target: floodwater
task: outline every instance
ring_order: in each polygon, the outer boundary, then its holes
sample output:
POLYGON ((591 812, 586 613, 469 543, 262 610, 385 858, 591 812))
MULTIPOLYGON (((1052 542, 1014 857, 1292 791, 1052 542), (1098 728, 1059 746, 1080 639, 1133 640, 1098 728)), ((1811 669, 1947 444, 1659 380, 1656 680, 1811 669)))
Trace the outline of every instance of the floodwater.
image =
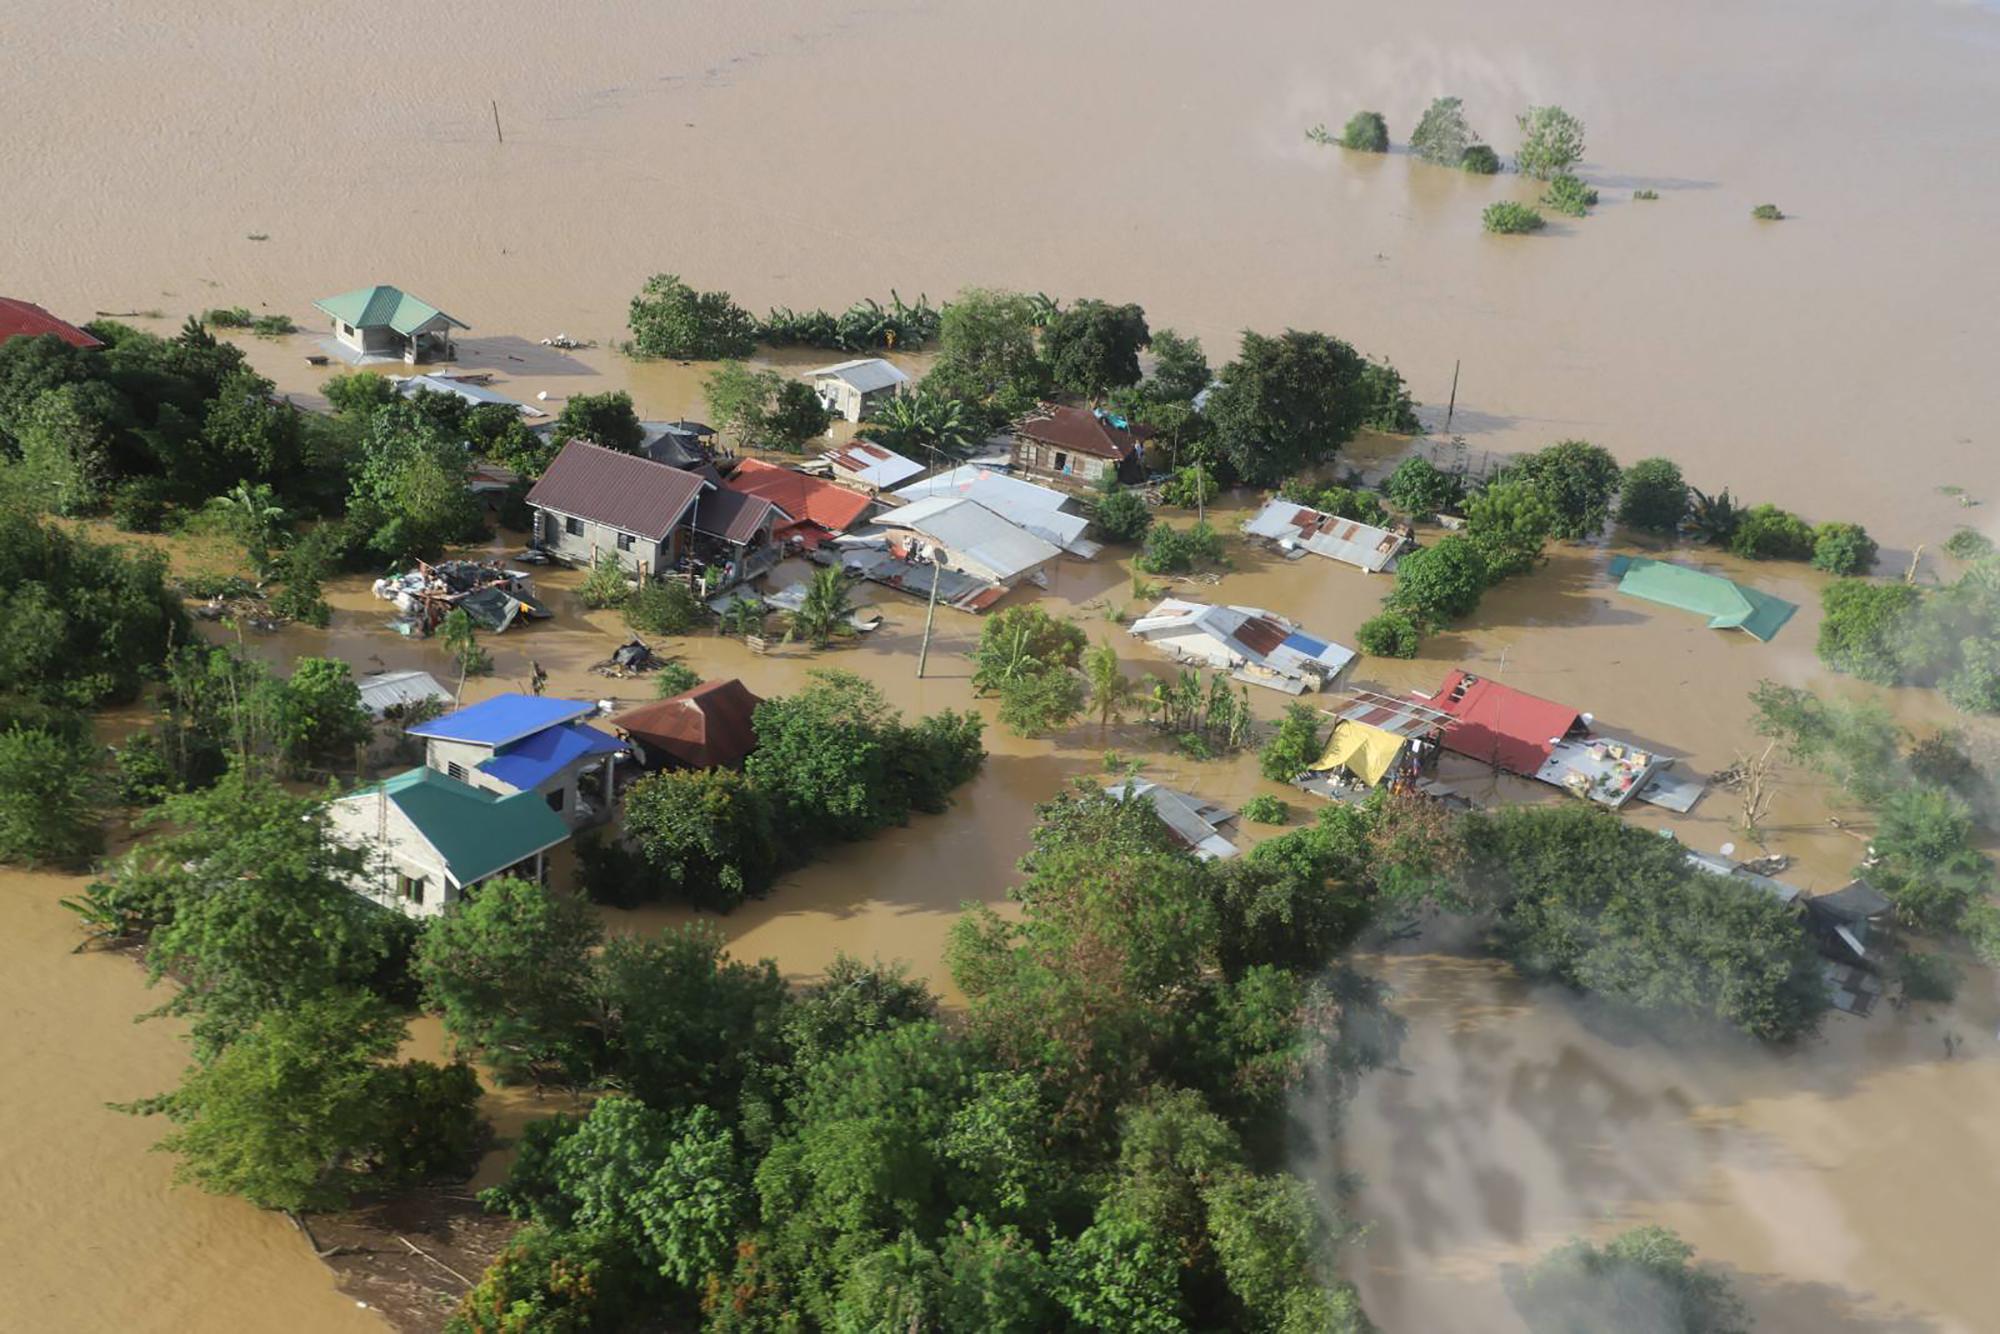
MULTIPOLYGON (((1991 109, 2000 15, 1931 0, 1661 6, 1265 5, 1217 19, 1192 5, 677 3, 489 4, 444 43, 323 6, 23 1, 0 10, 9 236, 0 288, 72 316, 241 304, 312 320, 312 298, 378 280, 407 286, 473 325, 462 360, 519 398, 630 388, 644 416, 700 415, 699 367, 629 363, 608 349, 644 276, 669 269, 762 309, 991 284, 1138 301, 1224 358, 1238 328, 1323 327, 1398 363, 1436 426, 1461 363, 1455 420, 1474 461, 1570 436, 1680 460, 1696 484, 1870 524, 1892 569, 1963 521, 1994 522, 1940 488, 2000 502, 1991 460, 2000 389, 1982 365, 2000 268, 1980 261, 2000 199, 1991 109), (1428 97, 1451 91, 1503 151, 1507 116, 1528 100, 1562 102, 1588 122, 1599 212, 1526 241, 1481 237, 1479 207, 1526 187, 1307 145, 1303 128, 1377 106, 1401 139, 1428 97), (569 356, 538 345, 557 331, 606 345, 569 356), (1748 208, 1770 199, 1793 217, 1755 227, 1748 208)), ((1585 1005, 1523 988, 1504 968, 1426 940, 1380 962, 1412 1023, 1402 1068, 1367 1081, 1340 1166, 1365 1179, 1358 1212, 1378 1225, 1349 1267, 1389 1330, 1503 1329, 1497 1272, 1574 1234, 1663 1221, 1734 1272, 1766 1329, 1942 1333, 1986 1327, 1999 1289, 1979 1255, 2000 1153, 1982 1113, 2000 1092, 1989 978, 1975 974, 1960 1014, 1877 1012, 1791 1058, 1626 1033, 1585 1005), (1968 1040, 1958 1062, 1941 1060, 1944 1026, 1968 1040)), ((171 1024, 128 1022, 156 999, 122 957, 69 954, 68 876, 1 876, 0 1285, 15 1298, 0 1325, 55 1331, 370 1327, 281 1219, 171 1185, 152 1125, 100 1109, 168 1086, 185 1055, 171 1024)), ((1600 548, 1565 549, 1408 663, 1362 663, 1360 684, 1430 689, 1455 664, 1591 711, 1603 729, 1674 752, 1705 774, 1754 749, 1743 696, 1761 678, 1830 687, 1813 656, 1819 575, 1698 557, 1802 605, 1770 646, 1611 593, 1600 548)), ((947 993, 939 951, 962 903, 1005 904, 1034 807, 1114 750, 1146 759, 1150 775, 1233 804, 1268 788, 1248 761, 1187 762, 1131 722, 1028 742, 991 730, 989 762, 948 813, 835 852, 721 922, 735 949, 806 981, 840 951, 905 961, 947 993)), ((816 665, 859 671, 909 714, 965 705, 975 619, 941 608, 929 679, 914 677, 921 603, 865 591, 889 616, 881 631, 821 655, 700 637, 675 645, 700 672, 783 694, 816 665)), ((498 669, 465 697, 524 687, 532 658, 562 694, 633 701, 651 688, 590 673, 622 635, 615 615, 580 612, 548 573, 560 619, 490 641, 498 669)), ((1233 572, 1190 595, 1265 606, 1348 643, 1386 584, 1342 567, 1239 551, 1233 572)), ((1814 891, 1842 884, 1866 835, 1829 826, 1841 805, 1811 776, 1785 771, 1765 837, 1814 891)), ((249 639, 276 661, 311 653, 445 674, 439 648, 394 637, 361 580, 334 589, 334 626, 249 639)), ((1118 645, 1132 673, 1165 670, 1106 615, 1136 602, 1123 562, 1065 563, 1043 598, 1118 645)), ((1631 812, 1703 849, 1744 842, 1727 792, 1681 817, 1631 812)), ((284 389, 310 396, 315 336, 245 343, 284 389)), ((1562 799, 1452 761, 1446 773, 1479 798, 1562 799)), ((1877 692, 1915 727, 1955 721, 1917 692, 1877 692)), ((491 1101, 503 1135, 548 1107, 510 1089, 491 1101)), ((684 912, 606 912, 612 930, 650 930, 684 912)))

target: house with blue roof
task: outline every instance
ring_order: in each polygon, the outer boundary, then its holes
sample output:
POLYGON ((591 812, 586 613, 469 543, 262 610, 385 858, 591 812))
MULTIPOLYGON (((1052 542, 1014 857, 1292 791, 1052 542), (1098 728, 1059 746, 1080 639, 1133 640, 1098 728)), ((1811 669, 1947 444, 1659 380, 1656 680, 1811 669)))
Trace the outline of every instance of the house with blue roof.
POLYGON ((1179 662, 1228 672, 1234 679, 1295 695, 1333 685, 1358 656, 1354 650, 1316 637, 1275 612, 1248 606, 1219 606, 1168 597, 1130 625, 1130 632, 1179 662))
POLYGON ((382 904, 418 918, 438 916, 486 880, 509 875, 541 881, 546 877, 549 853, 570 838, 570 827, 539 793, 527 791, 504 794, 470 784, 430 768, 415 768, 329 803, 328 826, 335 839, 366 854, 366 864, 353 888, 382 904))
POLYGON ((533 793, 572 830, 609 819, 616 790, 616 765, 626 746, 621 740, 582 721, 596 710, 592 703, 508 692, 407 729, 409 735, 425 740, 425 767, 471 787, 501 795, 533 793))

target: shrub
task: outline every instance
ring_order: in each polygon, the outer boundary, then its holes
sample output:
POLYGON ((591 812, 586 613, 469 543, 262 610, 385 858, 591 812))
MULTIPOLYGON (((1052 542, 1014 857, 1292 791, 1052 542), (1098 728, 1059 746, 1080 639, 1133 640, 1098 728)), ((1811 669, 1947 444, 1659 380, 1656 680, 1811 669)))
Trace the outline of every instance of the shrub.
POLYGON ((249 328, 253 322, 252 312, 246 308, 245 307, 212 308, 203 312, 199 317, 200 322, 214 328, 234 329, 249 328))
POLYGON ((2000 645, 1989 638, 1970 637, 1960 645, 1960 665, 1940 682, 1942 693, 1953 706, 1967 713, 2000 713, 2000 645))
POLYGON ((1334 137, 1328 129, 1324 122, 1319 122, 1310 127, 1305 133, 1305 137, 1310 142, 1320 146, 1327 146, 1335 142, 1334 137))
POLYGON ((1744 514, 1729 543, 1729 549, 1738 556, 1753 559, 1808 559, 1814 554, 1814 534, 1812 528, 1796 515, 1771 504, 1761 504, 1744 514))
POLYGON ((134 532, 159 532, 164 528, 171 505, 173 486, 169 479, 159 475, 147 474, 123 479, 109 490, 108 505, 114 523, 123 530, 134 532))
POLYGON ((578 588, 578 596, 586 608, 597 609, 623 605, 631 595, 631 584, 625 571, 614 554, 601 553, 578 588))
POLYGON ((1724 1277, 1691 1263, 1694 1250, 1673 1232, 1655 1225, 1626 1231, 1599 1248, 1577 1239, 1550 1254, 1507 1285, 1516 1310, 1532 1334, 1571 1334, 1582 1331, 1625 1331, 1629 1334, 1748 1334, 1750 1324, 1746 1309, 1724 1277))
POLYGON ((1285 825, 1289 819, 1289 807, 1284 801, 1268 794, 1259 794, 1243 804, 1240 813, 1244 819, 1257 823, 1269 825, 1285 825))
POLYGON ((1086 697, 1085 680, 1078 672, 1067 668, 1031 672, 1010 678, 1000 686, 998 720, 1019 736, 1032 737, 1046 734, 1070 723, 1083 709, 1086 697))
POLYGON ((1139 569, 1151 574, 1185 573, 1204 565, 1219 564, 1223 562, 1221 537, 1207 522, 1198 522, 1187 529, 1178 529, 1164 523, 1156 523, 1148 531, 1144 547, 1135 562, 1139 569))
POLYGON ((1905 998, 1913 1000, 1947 1003, 1953 1000, 1962 974, 1959 965, 1946 955, 1939 953, 1905 953, 1896 962, 1896 976, 1905 998))
POLYGON ((1598 202, 1598 192, 1574 176, 1565 173, 1555 176, 1549 183, 1541 202, 1567 216, 1581 217, 1598 202))
POLYGON ((1769 203, 1756 205, 1752 211, 1753 219, 1764 221, 1772 221, 1783 220, 1785 216, 1777 206, 1769 203))
POLYGON ((14 728, 0 734, 0 862, 73 862, 96 850, 100 844, 92 747, 37 729, 14 728))
MULTIPOLYGON (((1992 553, 1994 549, 1994 542, 1984 534, 1970 528, 1959 528, 1942 544, 1946 553, 1962 561, 1972 561, 1992 553)), ((113 505, 115 510, 117 502, 114 497, 113 505)))
POLYGON ((1584 147, 1584 127, 1581 121, 1558 106, 1530 106, 1516 120, 1523 137, 1516 155, 1517 168, 1525 175, 1544 180, 1563 178, 1571 167, 1582 158, 1584 147))
POLYGON ((1384 117, 1378 112, 1365 110, 1354 113, 1344 126, 1341 138, 1342 146, 1352 150, 1376 153, 1386 152, 1389 146, 1389 135, 1384 117))
POLYGON ((1176 470, 1161 484, 1161 496, 1163 503, 1180 508, 1193 509, 1213 502, 1219 492, 1220 486, 1213 466, 1186 465, 1176 470))
POLYGON ((756 321, 725 292, 696 292, 674 274, 654 275, 631 303, 629 314, 633 351, 644 356, 707 360, 746 357, 755 350, 756 321))
POLYGON ((624 605, 624 614, 627 625, 636 632, 671 635, 685 634, 695 623, 703 608, 685 582, 678 579, 665 580, 642 579, 638 588, 630 593, 624 605))
POLYGON ((1361 624, 1357 633, 1358 642, 1363 652, 1376 657, 1407 659, 1416 657, 1421 645, 1422 634, 1417 624, 1407 615, 1392 611, 1385 611, 1361 624))
POLYGON ((1483 143, 1468 146, 1461 156, 1458 165, 1464 170, 1473 174, 1493 175, 1499 172, 1501 163, 1498 154, 1489 146, 1483 143))
POLYGON ((1143 540, 1155 520, 1150 508, 1139 493, 1128 488, 1114 485, 1100 493, 1092 507, 1091 520, 1101 538, 1108 541, 1135 545, 1143 540))
POLYGON ((669 698, 694 689, 703 683, 700 675, 683 662, 676 660, 663 663, 655 674, 655 690, 658 697, 669 698))
POLYGON ((1512 235, 1526 234, 1542 229, 1546 221, 1537 209, 1515 201, 1499 201, 1487 206, 1482 215, 1482 225, 1489 234, 1512 235))
POLYGON ((260 337, 276 337, 289 335, 298 331, 298 327, 289 316, 281 314, 270 314, 257 317, 250 326, 253 333, 260 337))
POLYGON ((1401 461, 1388 477, 1383 490, 1399 510, 1418 519, 1428 518, 1441 511, 1455 512, 1464 499, 1465 485, 1463 475, 1442 471, 1426 458, 1414 455, 1401 461))
POLYGON ((1689 509, 1689 489, 1678 466, 1670 460, 1656 457, 1640 460, 1624 472, 1620 489, 1619 520, 1627 525, 1644 530, 1670 534, 1677 531, 1689 509))
POLYGON ((1657 191, 1650 189, 1638 189, 1633 192, 1632 198, 1636 201, 1657 201, 1659 197, 1657 191))
POLYGON ((1311 706, 1300 701, 1288 705, 1279 726, 1259 750, 1259 767, 1263 775, 1272 781, 1290 783, 1321 755, 1322 716, 1311 706))
POLYGON ((1486 563, 1476 546, 1467 538, 1451 534, 1430 547, 1406 554, 1400 559, 1396 587, 1387 601, 1393 609, 1404 612, 1421 628, 1435 627, 1474 610, 1489 581, 1486 563))
POLYGON ((162 750, 157 735, 151 731, 134 733, 115 751, 115 790, 120 800, 131 806, 156 806, 179 789, 179 782, 172 765, 162 750))
POLYGON ((771 800, 740 774, 728 769, 655 773, 635 781, 625 798, 625 828, 637 848, 674 896, 694 906, 725 912, 767 889, 781 859, 771 800))
POLYGON ((1814 532, 1811 562, 1813 568, 1841 576, 1864 575, 1871 571, 1876 561, 1878 552, 1877 545, 1860 525, 1843 522, 1829 522, 1820 525, 1814 532))

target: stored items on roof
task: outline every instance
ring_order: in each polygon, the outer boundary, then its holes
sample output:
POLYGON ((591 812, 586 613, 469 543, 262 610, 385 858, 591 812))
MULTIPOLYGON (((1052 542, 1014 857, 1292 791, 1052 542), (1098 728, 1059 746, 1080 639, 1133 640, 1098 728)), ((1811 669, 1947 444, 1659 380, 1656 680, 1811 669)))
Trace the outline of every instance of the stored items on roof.
POLYGON ((1740 629, 1761 641, 1769 642, 1797 610, 1794 604, 1712 573, 1684 565, 1638 557, 1620 556, 1611 561, 1610 572, 1619 579, 1618 589, 1621 593, 1707 617, 1709 628, 1740 629))
POLYGON ((1196 663, 1230 672, 1236 679, 1297 695, 1308 689, 1324 689, 1356 659, 1356 652, 1334 643, 1313 637, 1277 613, 1249 606, 1218 606, 1168 597, 1131 625, 1130 632, 1168 653, 1177 661, 1196 663))

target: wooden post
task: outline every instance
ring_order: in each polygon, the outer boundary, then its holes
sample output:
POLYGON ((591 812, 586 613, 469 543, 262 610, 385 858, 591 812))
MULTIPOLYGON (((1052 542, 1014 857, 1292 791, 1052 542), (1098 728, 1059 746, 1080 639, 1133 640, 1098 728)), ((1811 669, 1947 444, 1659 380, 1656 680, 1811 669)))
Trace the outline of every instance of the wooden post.
POLYGON ((497 109, 497 99, 490 102, 495 130, 497 143, 504 143, 504 137, 502 133, 500 120, 497 109))
POLYGON ((1461 362, 1455 358, 1453 377, 1446 421, 1444 425, 1445 432, 1449 433, 1455 411, 1455 401, 1461 362))
POLYGON ((932 556, 933 572, 924 632, 920 648, 919 662, 917 668, 917 676, 921 681, 925 674, 929 644, 931 639, 938 593, 940 572, 942 563, 933 551, 932 556))

